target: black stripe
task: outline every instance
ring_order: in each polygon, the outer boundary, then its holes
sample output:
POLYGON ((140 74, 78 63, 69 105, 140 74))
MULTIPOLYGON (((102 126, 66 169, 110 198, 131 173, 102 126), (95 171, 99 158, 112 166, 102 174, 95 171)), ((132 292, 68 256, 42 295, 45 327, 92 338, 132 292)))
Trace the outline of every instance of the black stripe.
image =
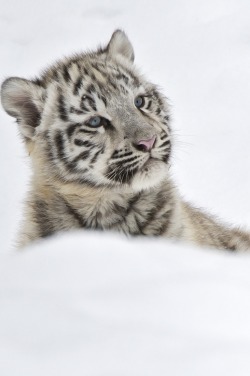
POLYGON ((124 74, 122 74, 122 77, 125 83, 128 84, 129 82, 129 77, 124 74))
POLYGON ((112 212, 117 212, 115 213, 121 216, 124 221, 125 219, 125 218, 127 211, 127 207, 122 206, 115 202, 112 202, 112 206, 113 208, 112 212))
POLYGON ((86 68, 84 66, 83 71, 85 76, 89 76, 89 74, 86 68))
POLYGON ((162 157, 162 161, 166 163, 169 161, 170 155, 170 151, 168 148, 167 154, 162 157))
POLYGON ((86 91, 90 94, 93 93, 96 93, 96 89, 94 85, 92 84, 91 84, 87 87, 86 91))
POLYGON ((164 143, 159 146, 159 148, 163 148, 165 146, 170 145, 170 140, 166 140, 164 143))
POLYGON ((93 148, 95 145, 92 143, 86 140, 76 139, 74 141, 75 145, 80 146, 84 146, 89 148, 93 148))
POLYGON ((131 157, 121 161, 123 163, 124 163, 125 166, 125 163, 137 160, 141 157, 139 156, 134 156, 132 157, 131 157))
MULTIPOLYGON (((134 208, 139 201, 141 197, 142 193, 140 191, 127 201, 127 203, 126 207, 122 206, 118 204, 114 203, 113 204, 115 210, 120 216, 120 218, 116 220, 115 224, 112 225, 119 226, 122 222, 126 224, 127 224, 127 218, 133 210, 135 214, 139 212, 134 208)), ((138 230, 132 231, 130 229, 129 233, 133 235, 138 235, 142 233, 141 230, 141 225, 138 220, 136 216, 134 214, 134 218, 138 228, 138 230)))
POLYGON ((76 95, 80 94, 79 93, 80 88, 81 90, 82 84, 82 77, 80 76, 77 80, 74 86, 73 94, 76 95))
POLYGON ((90 154, 89 150, 87 150, 81 153, 76 157, 73 159, 72 163, 76 163, 81 160, 84 160, 88 158, 90 154))
POLYGON ((77 123, 73 123, 75 124, 71 124, 67 129, 66 132, 69 139, 71 139, 72 136, 75 130, 81 126, 81 124, 77 123))
POLYGON ((68 115, 66 110, 64 98, 62 94, 60 94, 58 98, 58 109, 59 115, 61 120, 66 121, 68 121, 68 115))
POLYGON ((106 108, 107 104, 107 100, 106 99, 102 94, 101 98, 106 108))
POLYGON ((90 110, 86 105, 86 103, 82 100, 80 104, 81 109, 85 112, 84 113, 88 112, 86 113, 90 112, 90 110))
POLYGON ((35 222, 36 222, 38 226, 39 236, 43 238, 43 237, 47 237, 53 234, 55 231, 53 223, 55 223, 51 219, 49 215, 49 209, 48 204, 44 201, 40 199, 35 199, 34 203, 32 204, 35 214, 35 222))
POLYGON ((120 149, 119 150, 115 150, 113 154, 114 155, 115 155, 122 152, 124 150, 120 149))
POLYGON ((168 134, 164 132, 163 135, 160 136, 160 139, 163 141, 170 136, 168 135, 170 134, 168 134))
POLYGON ((90 76, 92 80, 92 81, 96 81, 96 77, 93 71, 90 72, 90 76))
POLYGON ((90 164, 94 164, 96 162, 98 155, 102 153, 102 149, 101 149, 97 151, 92 158, 90 162, 90 164))
POLYGON ((124 167, 123 163, 116 163, 115 166, 110 165, 105 175, 109 180, 112 180, 121 183, 126 183, 128 184, 132 179, 138 170, 138 167, 133 169, 124 168, 124 167))
POLYGON ((99 71, 99 67, 98 63, 91 62, 92 67, 96 70, 99 71))
POLYGON ((151 105, 152 105, 152 101, 150 99, 147 106, 145 109, 148 109, 146 110, 150 109, 151 105))
POLYGON ((157 193, 157 195, 154 200, 154 206, 148 212, 146 216, 145 217, 145 221, 143 225, 143 230, 145 230, 148 225, 153 224, 151 223, 155 221, 155 218, 158 213, 161 209, 163 209, 166 204, 167 200, 167 198, 166 194, 160 191, 160 192, 157 193))
POLYGON ((141 227, 142 225, 138 218, 137 217, 136 213, 134 216, 134 219, 136 223, 138 230, 131 231, 131 234, 134 235, 144 235, 142 227, 141 227))
POLYGON ((71 78, 68 71, 68 68, 65 64, 63 67, 63 75, 64 79, 67 83, 72 80, 71 79, 71 78))
POLYGON ((127 164, 124 166, 125 168, 130 169, 136 169, 134 168, 138 167, 138 161, 134 161, 134 162, 127 165, 127 164))
POLYGON ((59 82, 59 76, 57 70, 54 70, 52 76, 55 81, 59 82))
POLYGON ((74 142, 75 145, 78 146, 84 146, 84 141, 80 139, 75 139, 74 142))
POLYGON ((57 155, 58 157, 67 169, 71 172, 76 169, 76 162, 75 160, 71 161, 67 160, 66 157, 64 150, 64 142, 63 135, 61 131, 57 131, 56 135, 55 136, 55 143, 57 150, 57 155))
POLYGON ((70 109, 70 113, 74 113, 75 114, 80 115, 84 114, 84 112, 75 108, 76 107, 71 106, 70 109))
POLYGON ((125 157, 133 154, 133 152, 131 151, 127 152, 123 154, 117 155, 118 153, 118 151, 115 151, 112 156, 111 159, 115 159, 125 157))
POLYGON ((172 215, 172 210, 169 210, 162 215, 161 219, 162 223, 159 228, 155 231, 154 235, 160 236, 163 235, 169 226, 170 222, 170 219, 172 215))
POLYGON ((87 226, 87 221, 78 213, 76 209, 74 209, 61 195, 61 198, 65 205, 69 214, 73 216, 76 220, 78 222, 79 226, 83 228, 87 226))
POLYGON ((109 79, 109 86, 111 86, 115 89, 117 89, 117 86, 115 82, 111 79, 109 79))
POLYGON ((130 214, 130 213, 134 208, 135 206, 139 201, 142 195, 142 193, 140 192, 136 194, 128 201, 128 208, 127 206, 126 216, 130 214))
POLYGON ((98 132, 95 128, 95 131, 92 127, 93 130, 92 131, 85 129, 79 129, 79 132, 84 133, 90 134, 93 135, 97 133, 98 132))
POLYGON ((128 90, 121 84, 120 83, 119 88, 120 92, 126 95, 128 94, 128 90))
POLYGON ((131 169, 126 169, 126 173, 123 173, 121 177, 121 181, 122 183, 126 183, 128 184, 132 179, 137 172, 138 170, 138 166, 137 168, 131 169))
POLYGON ((92 110, 97 111, 97 108, 95 102, 92 98, 88 98, 88 103, 92 110))
POLYGON ((54 139, 57 150, 57 154, 59 159, 62 160, 65 158, 64 149, 64 142, 62 133, 59 130, 56 134, 54 139))
POLYGON ((93 143, 87 140, 84 141, 84 146, 91 148, 95 146, 93 143))

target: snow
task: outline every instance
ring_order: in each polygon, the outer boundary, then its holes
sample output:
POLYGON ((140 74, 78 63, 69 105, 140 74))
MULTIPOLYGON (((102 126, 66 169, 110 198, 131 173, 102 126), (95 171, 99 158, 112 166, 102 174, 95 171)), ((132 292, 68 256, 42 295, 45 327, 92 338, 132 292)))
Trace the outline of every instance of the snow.
MULTIPOLYGON (((194 249, 189 246, 156 239, 139 239, 129 240, 114 234, 86 233, 67 234, 33 246, 19 254, 11 248, 21 215, 22 202, 28 189, 29 163, 13 120, 1 110, 0 167, 0 205, 1 209, 0 226, 1 245, 0 256, 0 376, 58 375, 128 375, 219 376, 250 375, 250 299, 249 255, 235 255, 217 251, 194 249)), ((245 0, 155 0, 152 4, 144 1, 80 0, 49 1, 9 0, 0 4, 0 80, 10 76, 34 77, 46 66, 60 57, 107 43, 115 28, 124 28, 135 47, 136 63, 150 80, 160 85, 163 91, 171 99, 175 139, 175 150, 172 173, 184 197, 198 206, 206 208, 229 222, 250 227, 250 155, 249 151, 250 47, 250 3, 245 0)))
POLYGON ((24 252, 3 257, 0 268, 0 294, 1 298, 0 323, 0 333, 1 375, 102 375, 184 375, 188 376, 231 375, 249 375, 250 323, 249 319, 250 309, 249 291, 250 285, 250 256, 194 249, 155 239, 134 240, 92 232, 86 234, 78 233, 62 236, 31 247, 24 252))

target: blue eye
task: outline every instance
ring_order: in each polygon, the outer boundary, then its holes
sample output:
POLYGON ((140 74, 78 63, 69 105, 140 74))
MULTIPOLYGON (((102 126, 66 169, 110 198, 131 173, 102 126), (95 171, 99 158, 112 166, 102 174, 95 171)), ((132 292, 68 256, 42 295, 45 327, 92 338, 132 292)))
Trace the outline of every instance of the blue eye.
POLYGON ((89 125, 93 127, 97 127, 101 125, 102 119, 101 117, 97 116, 90 118, 87 123, 89 125))
POLYGON ((137 108, 142 108, 144 106, 145 102, 145 100, 143 96, 139 96, 135 98, 134 103, 137 108))

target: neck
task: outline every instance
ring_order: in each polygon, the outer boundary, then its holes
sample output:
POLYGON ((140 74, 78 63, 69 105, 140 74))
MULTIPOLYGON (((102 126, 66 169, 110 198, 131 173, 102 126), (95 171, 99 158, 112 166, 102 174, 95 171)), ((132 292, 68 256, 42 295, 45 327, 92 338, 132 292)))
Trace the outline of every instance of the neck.
POLYGON ((176 193, 171 181, 166 181, 153 188, 136 192, 126 187, 116 187, 112 188, 106 187, 95 187, 85 184, 65 183, 53 180, 53 184, 48 181, 42 181, 37 178, 33 178, 33 200, 34 216, 40 227, 38 232, 46 236, 46 231, 49 223, 53 223, 52 233, 66 229, 83 228, 96 228, 105 230, 109 229, 133 235, 160 235, 169 230, 173 216, 176 211, 176 193))

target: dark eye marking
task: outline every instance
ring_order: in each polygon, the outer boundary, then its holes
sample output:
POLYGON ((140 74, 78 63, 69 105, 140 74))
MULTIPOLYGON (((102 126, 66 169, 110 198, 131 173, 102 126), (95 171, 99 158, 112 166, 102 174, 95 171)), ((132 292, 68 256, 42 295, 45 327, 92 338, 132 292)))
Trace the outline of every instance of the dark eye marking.
POLYGON ((91 135, 93 135, 97 133, 97 131, 93 130, 92 131, 85 129, 79 129, 78 133, 79 132, 84 133, 91 135))
POLYGON ((145 109, 147 110, 150 109, 150 108, 152 104, 152 102, 153 101, 149 100, 147 105, 145 109))

